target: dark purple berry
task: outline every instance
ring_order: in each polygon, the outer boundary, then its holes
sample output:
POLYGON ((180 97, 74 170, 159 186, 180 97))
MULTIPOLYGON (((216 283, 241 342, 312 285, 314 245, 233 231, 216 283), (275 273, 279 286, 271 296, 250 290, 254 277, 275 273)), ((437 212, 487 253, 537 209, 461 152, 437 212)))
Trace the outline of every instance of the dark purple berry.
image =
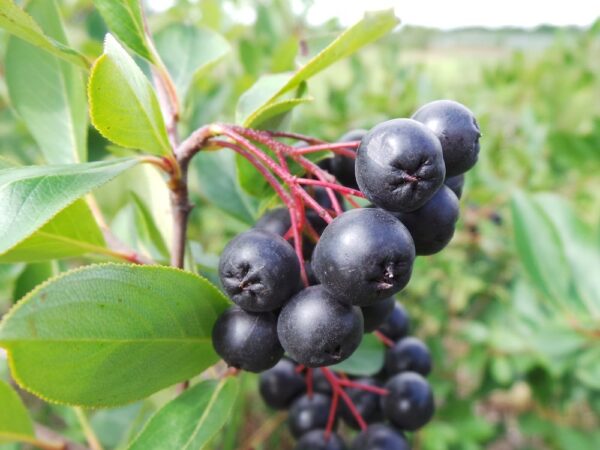
POLYGON ((283 237, 291 227, 291 218, 288 209, 284 207, 278 207, 269 210, 264 213, 255 224, 253 228, 260 230, 272 232, 283 237))
POLYGON ((303 435, 298 442, 294 450, 346 450, 347 448, 344 442, 337 433, 331 433, 328 439, 327 437, 326 439, 325 430, 313 430, 303 435))
POLYGON ((243 233, 234 238, 225 248, 220 258, 219 269, 220 278, 225 291, 234 302, 247 311, 257 312, 270 311, 280 308, 297 290, 300 280, 300 271, 298 259, 291 245, 280 236, 274 233, 254 229, 243 233))
POLYGON ((212 331, 212 339, 215 350, 229 366, 252 372, 261 372, 274 366, 280 360, 284 353, 277 335, 277 316, 272 313, 255 313, 247 312, 234 305, 224 312, 217 320, 212 331))
MULTIPOLYGON (((356 388, 348 388, 345 390, 354 403, 358 411, 367 424, 382 421, 382 413, 380 405, 380 396, 376 393, 370 392, 356 388)), ((346 424, 352 428, 357 430, 361 428, 345 402, 340 402, 340 415, 346 424)), ((370 386, 381 387, 373 378, 361 378, 354 381, 358 383, 370 386)))
POLYGON ((303 435, 313 430, 321 429, 326 429, 331 403, 331 398, 325 395, 314 392, 312 396, 304 395, 295 400, 291 407, 288 420, 288 425, 293 436, 298 439, 303 435))
POLYGON ((325 288, 335 296, 359 306, 369 306, 392 295, 405 287, 411 276, 415 254, 414 245, 409 232, 394 216, 380 209, 364 208, 348 211, 335 218, 326 228, 316 246, 312 261, 313 270, 325 288))
POLYGON ((389 297, 389 298, 381 300, 370 306, 366 306, 361 308, 364 320, 364 331, 365 333, 374 331, 382 325, 392 313, 394 309, 395 301, 394 297, 389 297))
POLYGON ((409 450, 411 448, 403 434, 390 426, 384 424, 378 423, 369 426, 367 430, 361 432, 355 439, 352 444, 351 450, 409 450))
POLYGON ((259 381, 259 391, 263 399, 267 405, 274 409, 287 409, 296 398, 306 391, 306 385, 303 376, 296 371, 296 367, 294 363, 288 359, 282 359, 272 368, 260 374, 259 381))
POLYGON ((422 341, 415 337, 410 336, 401 339, 395 343, 395 345, 386 351, 385 364, 387 374, 390 376, 403 372, 416 372, 426 377, 431 372, 432 366, 432 361, 430 351, 422 341))
MULTIPOLYGON (((336 154, 331 160, 330 166, 331 172, 342 185, 355 189, 358 189, 358 185, 356 180, 355 167, 355 159, 342 155, 336 154)), ((339 140, 339 142, 345 142, 360 141, 368 131, 366 130, 360 129, 350 131, 342 136, 339 140)))
POLYGON ((380 326, 378 330, 388 338, 395 341, 407 336, 409 332, 410 322, 410 318, 406 310, 400 303, 396 303, 392 312, 385 321, 383 325, 380 326))
POLYGON ((320 285, 306 288, 293 297, 283 308, 280 313, 278 323, 278 335, 285 350, 295 361, 308 367, 320 367, 338 363, 349 357, 356 349, 361 341, 363 333, 363 321, 362 314, 359 308, 340 302, 320 285))
POLYGON ((461 174, 473 167, 477 161, 480 148, 479 141, 481 134, 478 124, 472 112, 462 104, 451 100, 439 100, 428 103, 421 108, 411 117, 427 126, 440 139, 446 170, 446 176, 450 177, 461 174))
POLYGON ((435 408, 432 391, 426 379, 417 373, 411 372, 404 372, 394 376, 386 383, 385 388, 389 390, 389 395, 382 396, 382 406, 385 417, 395 426, 402 430, 411 431, 415 431, 423 426, 430 421, 434 414, 435 408))
POLYGON ((459 199, 462 197, 465 180, 465 174, 461 174, 451 177, 447 177, 444 183, 447 187, 451 189, 457 197, 459 199))
POLYGON ((445 176, 445 170, 441 145, 435 135, 425 125, 410 119, 395 119, 381 123, 368 132, 363 139, 357 153, 356 168, 356 177, 360 189, 371 202, 384 209, 391 211, 412 211, 421 207, 433 196, 443 183, 445 176))

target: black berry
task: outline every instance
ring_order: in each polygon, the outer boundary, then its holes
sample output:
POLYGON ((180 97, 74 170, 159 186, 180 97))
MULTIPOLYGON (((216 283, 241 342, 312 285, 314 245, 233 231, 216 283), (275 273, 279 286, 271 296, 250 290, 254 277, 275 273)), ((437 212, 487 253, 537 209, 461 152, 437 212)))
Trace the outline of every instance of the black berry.
POLYGON ((289 415, 288 422, 289 427, 292 434, 295 438, 299 438, 310 431, 320 429, 325 429, 328 421, 329 412, 331 404, 331 398, 325 395, 314 392, 312 396, 306 395, 301 396, 292 404, 289 415))
POLYGON ((397 431, 390 426, 379 423, 368 426, 368 429, 359 434, 352 443, 351 450, 410 450, 410 446, 402 433, 397 431))
POLYGON ((430 421, 434 413, 435 408, 432 391, 427 381, 419 374, 412 372, 404 372, 394 376, 386 383, 385 388, 389 390, 389 395, 382 396, 382 406, 385 417, 395 426, 402 430, 414 431, 420 428, 430 421))
POLYGON ((340 302, 320 285, 306 288, 293 297, 283 308, 280 313, 278 323, 278 335, 285 350, 295 361, 308 367, 320 367, 338 363, 349 357, 356 349, 360 343, 363 333, 363 319, 360 309, 340 302))
POLYGON ((270 311, 281 307, 296 291, 300 281, 300 271, 298 259, 291 245, 280 236, 274 233, 255 229, 243 233, 234 238, 225 248, 220 258, 219 269, 220 278, 225 291, 235 303, 246 310, 255 312, 270 311))
POLYGON ((272 313, 255 313, 247 312, 236 306, 232 306, 219 317, 214 326, 212 332, 213 345, 216 351, 229 366, 252 372, 261 372, 274 366, 281 358, 284 352, 277 335, 277 316, 272 313))
POLYGON ((465 174, 461 174, 451 177, 447 177, 444 183, 447 187, 451 189, 459 200, 462 196, 465 180, 465 174))
POLYGON ((379 301, 370 306, 366 306, 361 308, 363 314, 364 324, 364 332, 372 332, 382 325, 392 313, 394 309, 395 301, 394 297, 390 297, 379 301))
POLYGON ((450 241, 454 234, 455 228, 459 215, 459 203, 457 197, 448 186, 442 186, 428 202, 420 208, 412 212, 396 213, 396 217, 404 224, 411 234, 413 239, 417 255, 429 255, 437 253, 443 249, 450 241))
POLYGON ((283 237, 291 227, 291 218, 288 209, 284 207, 279 207, 268 210, 264 213, 255 224, 253 228, 274 233, 283 237))
POLYGON ((347 448, 344 442, 337 433, 332 433, 327 439, 324 430, 312 430, 301 437, 294 449, 297 450, 346 450, 347 448))
POLYGON ((272 368, 260 374, 259 382, 259 391, 266 404, 272 408, 277 409, 287 409, 295 399, 303 393, 306 389, 306 385, 303 376, 296 371, 296 367, 293 362, 287 359, 282 359, 272 368))
POLYGON ((320 368, 313 368, 312 371, 312 375, 313 391, 328 395, 332 395, 332 388, 330 383, 320 368))
POLYGON ((413 241, 407 229, 392 215, 382 210, 371 208, 363 208, 348 211, 335 218, 326 228, 316 246, 312 261, 313 269, 317 277, 328 291, 358 306, 369 306, 392 295, 405 287, 411 276, 415 253, 413 241))
POLYGON ((477 161, 480 148, 479 141, 481 134, 478 124, 472 112, 462 104, 449 100, 439 100, 428 103, 421 108, 411 117, 429 127, 440 141, 446 167, 446 175, 449 177, 461 174, 473 167, 477 161))
POLYGON ((360 189, 371 202, 387 210, 394 211, 412 211, 421 207, 430 199, 443 183, 446 174, 440 142, 428 128, 419 122, 409 119, 395 119, 381 123, 368 132, 363 139, 357 153, 356 168, 356 177, 360 189))
MULTIPOLYGON (((356 180, 355 167, 355 159, 337 154, 331 159, 330 166, 330 171, 342 185, 352 188, 358 189, 358 185, 356 180)), ((350 131, 342 136, 339 140, 339 142, 345 142, 360 141, 368 131, 366 130, 359 129, 350 131)))
POLYGON ((415 337, 410 336, 399 340, 395 345, 386 351, 385 365, 388 376, 407 371, 416 372, 426 377, 431 372, 432 364, 431 355, 428 348, 422 341, 415 337))
MULTIPOLYGON (((380 395, 356 388, 347 388, 346 392, 354 403, 358 412, 361 414, 366 423, 373 423, 382 420, 382 413, 380 405, 380 395)), ((357 430, 361 428, 344 401, 340 403, 340 415, 346 424, 357 430)), ((380 387, 378 383, 372 378, 362 378, 355 380, 358 383, 371 386, 380 387)))
POLYGON ((400 303, 396 303, 392 312, 385 321, 383 325, 380 326, 378 330, 388 338, 395 341, 408 335, 410 324, 410 318, 406 310, 400 303))

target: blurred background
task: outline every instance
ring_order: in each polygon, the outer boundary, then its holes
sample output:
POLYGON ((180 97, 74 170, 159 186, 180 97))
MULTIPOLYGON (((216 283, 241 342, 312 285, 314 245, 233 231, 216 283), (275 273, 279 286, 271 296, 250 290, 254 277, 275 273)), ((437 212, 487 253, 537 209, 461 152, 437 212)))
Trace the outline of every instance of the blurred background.
MULTIPOLYGON (((366 7, 393 7, 404 23, 392 34, 310 80, 307 88, 315 100, 294 110, 290 129, 333 141, 352 128, 368 128, 388 118, 409 117, 422 103, 441 98, 457 99, 475 112, 483 133, 479 165, 468 173, 457 235, 446 250, 435 256, 418 258, 410 286, 397 297, 412 315, 413 333, 426 341, 434 355, 435 368, 431 378, 439 409, 433 422, 415 436, 415 450, 543 450, 594 450, 600 448, 600 19, 600 6, 590 1, 551 2, 524 10, 525 2, 451 2, 335 1, 151 0, 146 2, 150 28, 156 35, 169 24, 182 22, 220 31, 232 45, 230 54, 195 80, 186 101, 181 135, 208 122, 234 121, 237 98, 263 74, 288 71, 330 42, 341 29, 361 17, 366 7)), ((213 280, 219 253, 230 237, 250 226, 266 205, 237 178, 233 155, 220 152, 198 157, 193 172, 195 204, 191 232, 195 260, 200 270, 213 280)), ((243 374, 244 390, 229 424, 213 444, 213 449, 291 449, 293 445, 285 426, 285 415, 270 412, 258 398, 255 375, 243 374)), ((159 179, 139 169, 145 188, 131 186, 121 178, 98 191, 99 202, 119 235, 129 242, 136 239, 125 224, 132 218, 131 190, 141 190, 157 221, 167 222, 167 203, 159 179)), ((92 414, 92 423, 107 449, 121 448, 165 397, 160 394, 144 402, 92 414)), ((59 1, 72 44, 93 58, 100 54, 106 27, 89 0, 59 1)), ((4 80, 0 72, 0 155, 24 163, 38 163, 40 155, 28 131, 10 105, 4 80)), ((82 435, 70 408, 45 404, 27 395, 35 419, 77 439, 82 435)), ((36 267, 0 264, 0 314, 24 293, 23 278, 36 267)), ((101 159, 116 151, 90 127, 90 159, 101 159)), ((0 355, 0 378, 9 378, 5 359, 0 355)), ((2 54, 7 37, 1 32, 2 54)))

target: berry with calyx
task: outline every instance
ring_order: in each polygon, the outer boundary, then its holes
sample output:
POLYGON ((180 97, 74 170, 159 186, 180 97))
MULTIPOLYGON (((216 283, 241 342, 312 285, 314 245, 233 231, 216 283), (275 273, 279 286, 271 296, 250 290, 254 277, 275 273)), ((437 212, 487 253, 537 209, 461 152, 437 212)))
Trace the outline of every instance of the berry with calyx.
POLYGON ((442 186, 428 202, 420 208, 412 212, 398 213, 393 214, 407 227, 413 239, 417 255, 431 255, 439 252, 449 243, 454 234, 455 228, 459 215, 459 203, 457 197, 448 186, 442 186))
POLYGON ((404 372, 394 376, 385 384, 385 388, 389 391, 388 395, 382 397, 382 407, 385 417, 395 426, 402 430, 410 431, 414 431, 420 428, 430 421, 434 414, 435 408, 432 391, 426 379, 418 373, 410 372, 404 372))
POLYGON ((415 253, 413 241, 407 229, 391 214, 383 210, 372 208, 362 208, 348 211, 335 218, 326 228, 316 246, 312 261, 312 265, 316 276, 327 290, 341 299, 359 306, 369 306, 392 295, 405 287, 411 276, 415 253))
POLYGON ((382 208, 391 211, 412 211, 421 207, 433 196, 443 183, 446 174, 440 141, 426 126, 414 120, 408 119, 394 119, 379 124, 369 131, 362 140, 357 152, 356 169, 356 176, 359 187, 368 200, 382 208))
MULTIPOLYGON (((351 387, 346 389, 348 395, 355 405, 357 410, 365 421, 368 424, 380 421, 383 419, 380 403, 380 395, 356 388, 351 387)), ((340 415, 347 425, 354 429, 359 430, 360 426, 347 406, 345 402, 341 402, 340 407, 340 415)), ((372 378, 361 378, 354 381, 361 384, 377 387, 381 386, 372 378)))
POLYGON ((444 183, 446 186, 452 190, 459 200, 462 196, 465 180, 465 174, 461 174, 451 177, 447 177, 444 183))
POLYGON ((280 360, 284 353, 277 335, 277 316, 272 313, 254 313, 248 312, 236 306, 232 306, 223 313, 217 320, 212 331, 213 346, 221 358, 231 367, 252 372, 261 372, 274 366, 280 360))
POLYGON ((314 392, 312 396, 304 395, 295 400, 292 405, 289 414, 288 423, 291 433, 295 438, 299 438, 306 433, 318 429, 325 429, 327 425, 331 402, 331 398, 325 395, 314 392))
POLYGON ((438 100, 425 104, 411 117, 427 126, 437 136, 441 143, 447 176, 451 177, 465 172, 474 166, 477 161, 480 148, 479 141, 481 134, 478 124, 472 112, 462 104, 451 100, 438 100))
POLYGON ((431 372, 432 366, 432 361, 430 352, 426 345, 416 337, 409 336, 401 339, 395 343, 395 345, 386 351, 385 362, 386 371, 389 376, 408 371, 418 373, 426 377, 431 372))
POLYGON ((219 275, 225 291, 234 302, 247 311, 258 312, 271 311, 281 307, 297 290, 300 280, 300 268, 298 259, 291 245, 280 236, 274 233, 253 229, 236 236, 225 248, 221 256, 219 264, 219 275))
POLYGON ((379 301, 370 306, 361 307, 364 321, 364 331, 365 333, 374 331, 382 325, 392 313, 394 309, 395 301, 394 297, 390 297, 379 301))
POLYGON ((313 430, 303 435, 295 446, 294 450, 346 450, 347 448, 344 442, 337 433, 331 433, 327 438, 324 430, 318 430, 313 430))
POLYGON ((288 408, 294 400, 302 394, 306 389, 306 384, 303 376, 296 371, 296 367, 293 362, 287 359, 282 359, 272 368, 260 374, 259 382, 259 391, 266 404, 272 408, 280 410, 288 408))
POLYGON ((410 324, 410 318, 406 310, 400 303, 396 303, 393 310, 384 323, 378 329, 380 332, 390 339, 396 341, 408 335, 410 324))
MULTIPOLYGON (((355 167, 355 159, 342 155, 337 154, 331 159, 330 166, 331 172, 339 182, 343 185, 354 189, 358 189, 358 185, 356 180, 355 167)), ((367 132, 367 130, 361 129, 356 129, 344 134, 339 140, 339 142, 345 142, 360 141, 367 132)))
POLYGON ((351 450, 410 450, 410 445, 402 433, 387 425, 379 423, 371 425, 364 431, 359 434, 352 443, 351 450))
POLYGON ((277 326, 279 338, 286 352, 297 362, 308 367, 320 367, 338 363, 349 357, 356 349, 361 341, 363 333, 363 318, 360 309, 341 302, 321 286, 321 285, 305 288, 293 297, 281 310, 277 326))
POLYGON ((288 209, 284 207, 278 207, 266 211, 257 221, 254 226, 255 229, 272 232, 283 237, 291 227, 291 218, 288 209))

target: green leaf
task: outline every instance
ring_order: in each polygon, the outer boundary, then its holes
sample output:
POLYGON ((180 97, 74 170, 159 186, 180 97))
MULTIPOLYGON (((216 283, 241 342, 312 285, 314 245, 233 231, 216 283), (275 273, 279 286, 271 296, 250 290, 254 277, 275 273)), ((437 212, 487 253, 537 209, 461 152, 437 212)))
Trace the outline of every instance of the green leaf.
POLYGON ((0 255, 0 262, 35 262, 72 257, 90 253, 105 254, 112 255, 111 251, 106 248, 104 237, 87 204, 83 199, 79 199, 61 211, 42 227, 38 229, 34 233, 4 254, 0 255))
POLYGON ((360 48, 381 38, 393 29, 399 22, 392 10, 369 13, 360 21, 340 34, 333 42, 294 73, 285 73, 263 76, 247 91, 240 97, 236 111, 236 121, 246 126, 257 123, 253 116, 286 93, 291 91, 313 76, 336 62, 349 56, 360 48))
POLYGON ((42 166, 30 166, 0 170, 0 208, 3 212, 0 216, 0 255, 5 254, 47 223, 62 210, 93 189, 107 182, 122 172, 138 163, 136 159, 121 159, 117 160, 70 165, 42 166))
POLYGON ((33 424, 26 409, 17 393, 5 382, 0 379, 0 444, 11 442, 27 441, 34 436, 33 424))
POLYGON ((55 275, 56 271, 56 263, 49 261, 45 262, 28 264, 16 280, 14 289, 13 298, 18 299, 22 297, 32 290, 33 288, 55 275))
POLYGON ((89 266, 63 274, 38 287, 17 304, 0 324, 0 343, 7 351, 13 375, 21 386, 44 399, 55 402, 92 407, 119 405, 143 398, 166 387, 197 375, 219 360, 211 345, 211 331, 216 318, 229 305, 223 295, 208 281, 191 273, 163 266, 138 266, 107 264, 89 266))
POLYGON ((364 376, 370 376, 379 372, 383 366, 385 349, 384 345, 372 334, 365 334, 360 345, 350 358, 339 364, 332 366, 333 370, 341 371, 351 375, 364 376))
POLYGON ((238 181, 236 169, 235 156, 232 152, 224 151, 201 152, 193 159, 192 164, 198 176, 201 194, 210 202, 219 208, 247 224, 253 224, 257 207, 257 202, 246 194, 245 194, 238 181))
POLYGON ((173 24, 158 32, 155 38, 157 50, 169 71, 175 84, 180 98, 184 98, 193 79, 220 61, 231 51, 231 47, 225 38, 212 30, 180 24, 173 24))
POLYGON ((134 52, 151 62, 156 62, 151 45, 145 32, 141 7, 139 0, 94 0, 94 4, 102 16, 111 31, 126 45, 134 52))
POLYGON ((158 101, 152 86, 141 70, 129 55, 109 33, 105 39, 104 54, 98 58, 92 69, 88 87, 91 120, 94 125, 106 138, 123 147, 141 149, 154 154, 167 155, 172 152, 163 118, 158 101))
POLYGON ((176 448, 182 450, 201 450, 223 426, 227 420, 238 393, 238 380, 230 377, 219 381, 212 380, 204 381, 183 393, 160 409, 149 421, 138 437, 130 445, 129 450, 160 450, 168 448, 176 448))
MULTIPOLYGON (((13 37, 8 41, 6 59, 6 79, 11 103, 23 118, 28 128, 42 151, 47 162, 51 164, 63 164, 81 162, 87 160, 87 107, 85 86, 81 70, 51 54, 17 37, 13 37)), ((64 31, 59 12, 54 0, 33 0, 28 5, 27 10, 39 23, 47 35, 62 43, 67 44, 67 39, 64 31)))
MULTIPOLYGON (((290 111, 297 106, 303 103, 313 102, 314 98, 312 97, 306 97, 304 98, 294 98, 274 101, 265 105, 257 110, 245 121, 244 126, 249 127, 256 127, 261 124, 262 124, 275 117, 281 116, 290 111)), ((269 125, 269 129, 274 129, 275 127, 269 125)))
POLYGON ((89 62, 83 55, 46 35, 32 17, 10 0, 0 0, 0 27, 4 28, 7 32, 62 59, 86 69, 89 68, 89 62))

